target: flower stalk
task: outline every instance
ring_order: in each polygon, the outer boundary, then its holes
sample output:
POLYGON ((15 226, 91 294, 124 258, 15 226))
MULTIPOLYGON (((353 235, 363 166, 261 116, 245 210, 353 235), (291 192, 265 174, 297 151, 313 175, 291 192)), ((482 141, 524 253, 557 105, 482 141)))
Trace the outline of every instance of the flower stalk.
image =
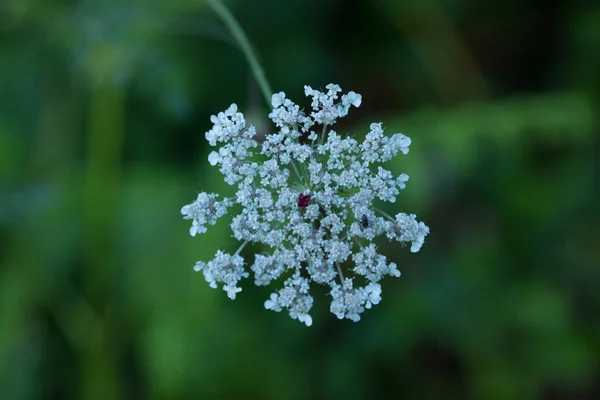
POLYGON ((272 90, 266 78, 263 67, 259 63, 258 58, 247 36, 242 28, 233 15, 223 3, 221 0, 206 0, 207 2, 221 19, 229 30, 235 40, 238 44, 248 63, 265 101, 269 107, 271 104, 272 90))

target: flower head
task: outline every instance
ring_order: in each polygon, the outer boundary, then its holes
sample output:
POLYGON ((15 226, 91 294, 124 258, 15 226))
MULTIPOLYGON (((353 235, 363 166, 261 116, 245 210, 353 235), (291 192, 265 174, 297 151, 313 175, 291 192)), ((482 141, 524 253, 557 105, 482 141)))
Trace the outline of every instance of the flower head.
POLYGON ((346 116, 350 108, 360 106, 363 97, 354 92, 340 95, 342 91, 338 85, 329 84, 325 93, 305 85, 305 94, 311 98, 311 111, 307 114, 281 92, 272 96, 273 111, 268 115, 278 130, 267 135, 262 142, 257 141, 255 127, 249 126, 235 104, 212 118, 213 126, 205 135, 210 146, 219 147, 208 155, 210 165, 218 167, 226 183, 237 188, 233 196, 220 200, 217 194, 200 193, 195 201, 181 208, 184 218, 192 220, 190 235, 200 234, 237 204, 239 210, 230 223, 234 238, 243 243, 233 256, 218 250, 213 261, 196 263, 194 270, 202 271, 211 288, 221 287, 232 300, 242 290, 237 284, 253 271, 255 284, 262 286, 283 278, 283 288, 274 292, 264 304, 265 308, 278 312, 285 309, 291 317, 310 326, 313 318, 309 315, 313 302, 309 287, 315 284, 328 285, 332 299, 330 309, 337 317, 358 321, 362 312, 381 302, 382 291, 379 282, 385 275, 400 277, 397 265, 378 252, 373 240, 384 234, 388 239, 410 244, 412 253, 419 251, 430 229, 413 214, 398 213, 393 217, 373 206, 374 200, 395 203, 409 178, 406 174, 395 176, 380 165, 401 153, 408 154, 411 140, 403 134, 385 135, 382 123, 373 123, 362 142, 341 135, 332 129, 337 120, 346 116), (250 242, 260 251, 249 268, 239 252, 250 242))
POLYGON ((311 195, 305 195, 301 193, 300 193, 298 197, 298 207, 300 207, 304 208, 308 206, 311 198, 311 195))

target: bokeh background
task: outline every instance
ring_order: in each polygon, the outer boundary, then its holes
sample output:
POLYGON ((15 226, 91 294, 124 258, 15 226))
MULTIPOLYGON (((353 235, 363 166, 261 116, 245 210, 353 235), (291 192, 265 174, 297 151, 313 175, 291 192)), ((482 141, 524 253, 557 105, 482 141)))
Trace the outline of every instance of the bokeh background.
POLYGON ((363 135, 370 123, 383 121, 389 133, 401 132, 414 139, 409 155, 398 157, 388 168, 411 175, 407 189, 387 211, 415 212, 432 230, 419 254, 383 239, 378 245, 401 267, 402 278, 383 280, 383 302, 354 323, 330 315, 325 291, 317 291, 311 328, 262 307, 272 288, 255 288, 249 278, 234 302, 191 270, 197 260, 209 260, 217 249, 236 250, 224 221, 202 236, 192 238, 179 210, 201 191, 231 192, 207 161, 208 147, 204 138, 210 116, 235 102, 264 133, 270 131, 267 109, 244 57, 223 22, 203 0, 1 0, 0 5, 0 399, 304 399, 308 398, 499 399, 600 399, 600 117, 600 4, 596 1, 472 0, 355 0, 225 1, 252 41, 273 88, 302 103, 304 84, 320 88, 331 82, 363 94, 363 103, 342 125, 344 130, 363 135))

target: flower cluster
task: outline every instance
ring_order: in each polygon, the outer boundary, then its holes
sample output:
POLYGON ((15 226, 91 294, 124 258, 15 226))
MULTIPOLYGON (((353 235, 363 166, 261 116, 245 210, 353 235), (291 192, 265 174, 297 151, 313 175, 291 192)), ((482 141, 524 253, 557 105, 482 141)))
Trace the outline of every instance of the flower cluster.
POLYGON ((305 86, 305 95, 312 98, 311 113, 306 113, 281 92, 272 96, 273 111, 268 115, 279 131, 267 135, 262 143, 257 140, 255 127, 248 125, 235 104, 210 119, 214 125, 206 134, 207 143, 218 148, 208 155, 209 164, 219 167, 226 183, 237 188, 234 196, 220 200, 217 194, 200 193, 194 202, 181 208, 184 218, 192 220, 191 235, 203 233, 232 207, 240 209, 230 224, 234 238, 243 243, 233 256, 219 251, 209 263, 198 262, 194 269, 202 272, 212 288, 221 286, 232 300, 242 290, 238 285, 240 279, 250 276, 240 251, 249 243, 259 245, 264 252, 256 254, 249 270, 253 272, 256 285, 266 285, 281 278, 285 286, 272 294, 264 305, 266 309, 276 311, 287 310, 290 316, 310 326, 313 321, 309 313, 313 303, 309 288, 312 283, 329 286, 332 299, 330 309, 337 317, 358 321, 362 312, 381 301, 381 288, 379 281, 386 275, 400 277, 397 265, 378 253, 373 239, 384 234, 388 239, 411 245, 411 252, 418 252, 430 230, 412 214, 399 213, 392 217, 372 204, 376 200, 393 203, 410 178, 405 174, 396 177, 389 171, 378 165, 390 160, 399 153, 408 154, 411 139, 401 133, 385 136, 382 123, 373 123, 363 142, 341 135, 331 129, 338 119, 347 115, 350 108, 361 106, 361 95, 352 92, 342 95, 339 85, 329 84, 325 93, 305 86))

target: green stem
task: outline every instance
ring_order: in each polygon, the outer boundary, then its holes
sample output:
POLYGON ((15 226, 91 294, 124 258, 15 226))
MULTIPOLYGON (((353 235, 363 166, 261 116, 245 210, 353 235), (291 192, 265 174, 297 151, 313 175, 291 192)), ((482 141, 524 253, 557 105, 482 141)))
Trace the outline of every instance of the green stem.
POLYGON ((362 249, 363 247, 359 240, 355 237, 353 239, 356 244, 362 249))
POLYGON ((242 244, 237 250, 234 255, 234 257, 239 255, 240 253, 243 249, 249 242, 249 240, 247 240, 242 243, 242 244))
POLYGON ((340 264, 337 262, 335 262, 335 263, 337 270, 338 273, 340 277, 342 286, 344 285, 344 277, 340 264))
POLYGON ((299 172, 299 171, 296 164, 294 160, 292 158, 291 163, 291 164, 296 174, 300 181, 299 183, 302 184, 303 182, 303 178, 299 172))
POLYGON ((385 217, 389 219, 391 221, 395 222, 395 219, 388 214, 382 210, 376 207, 373 207, 373 211, 374 210, 380 213, 385 217))
POLYGON ((271 99, 272 97, 272 90, 265 76, 264 70, 258 61, 258 59, 245 33, 238 22, 224 4, 219 0, 207 0, 208 3, 223 21, 240 47, 247 61, 258 84, 266 102, 269 107, 272 107, 271 99))
POLYGON ((326 134, 327 124, 324 124, 323 127, 320 139, 319 140, 319 144, 321 145, 325 142, 325 138, 326 134))

